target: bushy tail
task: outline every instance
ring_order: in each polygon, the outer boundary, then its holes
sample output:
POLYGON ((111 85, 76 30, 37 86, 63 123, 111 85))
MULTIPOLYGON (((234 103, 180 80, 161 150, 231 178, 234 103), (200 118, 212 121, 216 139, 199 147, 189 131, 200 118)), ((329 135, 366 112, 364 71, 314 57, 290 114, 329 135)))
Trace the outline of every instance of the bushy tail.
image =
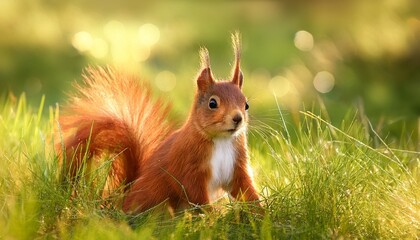
POLYGON ((161 102, 152 100, 149 88, 138 81, 136 77, 108 68, 101 68, 87 68, 84 77, 84 84, 76 84, 76 94, 71 94, 70 102, 64 109, 59 120, 61 129, 62 141, 59 148, 63 150, 63 159, 65 159, 65 166, 70 175, 74 177, 80 168, 84 157, 89 162, 91 158, 107 154, 114 157, 111 172, 108 178, 112 180, 113 185, 132 182, 139 176, 142 164, 167 135, 170 128, 166 120, 166 116, 169 108, 161 102))

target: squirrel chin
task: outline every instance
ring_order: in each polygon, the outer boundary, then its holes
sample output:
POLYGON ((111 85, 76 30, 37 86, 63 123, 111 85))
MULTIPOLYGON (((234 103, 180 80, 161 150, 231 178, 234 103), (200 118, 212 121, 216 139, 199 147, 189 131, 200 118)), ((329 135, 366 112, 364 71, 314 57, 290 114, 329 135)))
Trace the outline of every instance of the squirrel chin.
POLYGON ((245 131, 246 131, 246 127, 244 126, 240 126, 240 127, 228 129, 220 132, 213 138, 235 138, 240 135, 245 131))
POLYGON ((247 127, 243 124, 234 128, 220 129, 216 131, 211 131, 207 130, 199 125, 197 122, 194 122, 194 125, 197 131, 205 138, 209 140, 225 138, 235 138, 242 134, 242 133, 246 132, 247 127))

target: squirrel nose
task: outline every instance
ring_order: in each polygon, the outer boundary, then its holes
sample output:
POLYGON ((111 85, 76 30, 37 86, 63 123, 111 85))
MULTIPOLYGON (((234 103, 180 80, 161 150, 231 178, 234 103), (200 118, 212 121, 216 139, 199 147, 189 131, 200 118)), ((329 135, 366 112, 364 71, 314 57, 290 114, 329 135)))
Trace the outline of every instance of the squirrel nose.
POLYGON ((239 113, 237 114, 232 118, 233 122, 237 125, 242 121, 242 117, 239 113))

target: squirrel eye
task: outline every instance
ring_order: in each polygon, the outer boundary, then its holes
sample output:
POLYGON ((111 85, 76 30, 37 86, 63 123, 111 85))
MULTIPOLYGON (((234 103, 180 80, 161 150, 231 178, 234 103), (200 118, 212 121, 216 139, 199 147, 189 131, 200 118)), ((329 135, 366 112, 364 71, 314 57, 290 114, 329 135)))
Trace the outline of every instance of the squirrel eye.
POLYGON ((217 101, 213 98, 212 97, 209 101, 209 107, 210 109, 214 109, 218 107, 217 101))
POLYGON ((249 105, 246 101, 245 106, 245 110, 248 110, 249 109, 249 105))

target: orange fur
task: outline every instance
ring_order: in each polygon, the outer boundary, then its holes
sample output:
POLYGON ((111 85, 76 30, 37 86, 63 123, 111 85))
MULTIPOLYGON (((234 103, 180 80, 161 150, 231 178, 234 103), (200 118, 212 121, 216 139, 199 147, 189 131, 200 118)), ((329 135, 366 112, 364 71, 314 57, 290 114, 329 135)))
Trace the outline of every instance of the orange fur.
POLYGON ((228 192, 236 199, 248 201, 255 201, 259 199, 248 171, 248 159, 246 135, 246 128, 248 117, 245 107, 247 103, 241 90, 243 78, 239 65, 240 47, 239 34, 234 34, 233 39, 236 61, 232 79, 228 81, 215 81, 211 72, 208 52, 205 48, 201 51, 202 69, 197 79, 197 90, 189 117, 181 128, 171 133, 166 118, 168 109, 163 103, 151 101, 149 89, 130 76, 113 70, 100 68, 87 70, 88 74, 84 77, 85 85, 77 85, 78 95, 74 96, 60 120, 62 130, 64 134, 65 155, 68 163, 66 167, 73 177, 82 162, 81 154, 87 150, 88 157, 94 157, 104 152, 119 154, 112 166, 112 177, 115 187, 124 183, 131 183, 123 203, 123 210, 129 213, 142 212, 166 201, 174 209, 179 209, 194 205, 201 205, 211 203, 209 183, 214 178, 217 187, 228 192), (212 164, 224 166, 224 161, 233 161, 232 175, 228 170, 225 178, 220 178, 213 172, 212 164), (223 139, 228 142, 232 141, 232 151, 230 147, 216 149, 215 140, 223 139), (211 100, 216 107, 210 107, 211 100))

